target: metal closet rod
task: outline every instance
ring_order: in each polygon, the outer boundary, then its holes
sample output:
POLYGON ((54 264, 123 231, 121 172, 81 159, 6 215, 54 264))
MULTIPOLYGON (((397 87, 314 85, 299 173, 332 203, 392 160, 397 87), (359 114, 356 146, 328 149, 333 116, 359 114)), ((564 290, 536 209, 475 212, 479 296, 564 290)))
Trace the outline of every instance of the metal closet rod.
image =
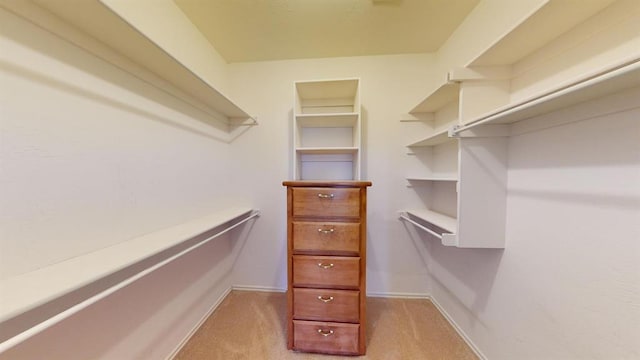
POLYGON ((439 234, 428 228, 413 220, 406 215, 406 213, 400 213, 400 216, 399 214, 400 219, 404 220, 425 231, 434 236, 442 240, 442 234, 439 234))
POLYGON ((71 307, 16 335, 8 339, 0 344, 0 354, 9 349, 19 344, 33 336, 47 329, 93 304, 123 288, 152 272, 180 257, 198 248, 212 240, 222 235, 255 217, 260 215, 260 210, 254 210, 249 216, 219 232, 192 246, 152 266, 94 295, 71 307))
POLYGON ((553 100, 567 94, 596 85, 637 70, 640 68, 640 59, 633 59, 610 69, 600 72, 589 77, 567 85, 558 89, 545 93, 531 99, 525 101, 505 108, 496 113, 487 115, 471 123, 462 126, 456 125, 449 130, 449 137, 457 137, 459 133, 477 126, 492 122, 498 118, 509 115, 530 107, 553 100))

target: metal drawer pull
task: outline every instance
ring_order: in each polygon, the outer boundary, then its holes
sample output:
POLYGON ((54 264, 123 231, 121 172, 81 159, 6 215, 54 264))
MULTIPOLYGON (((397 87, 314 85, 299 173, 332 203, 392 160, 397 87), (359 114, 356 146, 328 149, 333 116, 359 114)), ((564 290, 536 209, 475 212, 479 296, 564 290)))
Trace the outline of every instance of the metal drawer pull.
POLYGON ((318 193, 318 198, 325 199, 332 199, 334 198, 334 194, 332 193, 328 194, 318 193))
POLYGON ((317 299, 325 303, 326 303, 330 302, 334 300, 334 297, 332 296, 327 297, 319 296, 318 295, 317 299))
POLYGON ((332 330, 326 330, 318 329, 317 331, 320 335, 325 336, 325 337, 333 334, 335 332, 332 330))
POLYGON ((330 234, 334 232, 335 230, 335 228, 326 229, 318 228, 318 232, 324 234, 330 234))
POLYGON ((334 264, 332 263, 326 264, 322 263, 318 263, 318 267, 320 267, 324 269, 328 269, 334 267, 334 264))

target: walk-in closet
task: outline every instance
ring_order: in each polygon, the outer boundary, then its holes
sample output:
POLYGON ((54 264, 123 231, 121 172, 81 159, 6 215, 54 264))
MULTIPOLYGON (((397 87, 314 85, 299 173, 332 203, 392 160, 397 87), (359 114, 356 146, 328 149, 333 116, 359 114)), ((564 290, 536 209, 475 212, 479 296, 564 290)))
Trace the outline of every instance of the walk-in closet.
POLYGON ((600 359, 640 359, 640 0, 0 0, 0 360, 37 359, 407 359, 600 359))

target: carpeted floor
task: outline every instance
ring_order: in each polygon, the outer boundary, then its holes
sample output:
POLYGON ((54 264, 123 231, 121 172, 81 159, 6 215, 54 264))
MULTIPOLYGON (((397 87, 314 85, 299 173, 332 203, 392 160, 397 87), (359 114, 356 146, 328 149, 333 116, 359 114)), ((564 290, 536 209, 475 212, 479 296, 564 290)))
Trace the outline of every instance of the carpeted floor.
POLYGON ((367 298, 367 355, 359 357, 345 357, 313 354, 297 353, 286 349, 286 297, 284 293, 233 291, 199 329, 174 359, 179 360, 206 360, 267 359, 272 360, 293 359, 307 359, 326 360, 342 358, 399 360, 410 359, 453 359, 457 360, 478 359, 471 350, 429 300, 409 299, 367 298))

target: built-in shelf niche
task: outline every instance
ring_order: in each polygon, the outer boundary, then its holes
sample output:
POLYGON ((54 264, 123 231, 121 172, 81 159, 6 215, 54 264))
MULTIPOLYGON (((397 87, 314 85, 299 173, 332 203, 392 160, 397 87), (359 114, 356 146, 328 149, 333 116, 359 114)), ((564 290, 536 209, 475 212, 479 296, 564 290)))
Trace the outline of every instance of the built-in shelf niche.
POLYGON ((294 160, 293 171, 295 180, 359 180, 361 175, 361 122, 359 88, 359 79, 339 79, 337 80, 302 81, 295 83, 295 98, 293 126, 294 160))

